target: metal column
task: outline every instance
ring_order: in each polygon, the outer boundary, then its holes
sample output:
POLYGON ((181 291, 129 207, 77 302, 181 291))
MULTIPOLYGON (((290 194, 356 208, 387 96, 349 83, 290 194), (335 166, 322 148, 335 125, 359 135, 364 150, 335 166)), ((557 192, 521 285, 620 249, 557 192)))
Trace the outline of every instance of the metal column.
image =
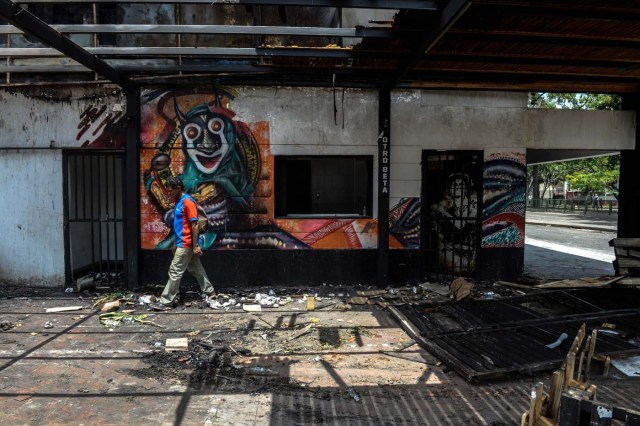
POLYGON ((623 109, 631 108, 635 109, 636 115, 636 141, 634 150, 622 150, 620 153, 620 171, 618 188, 619 192, 618 229, 617 234, 618 238, 635 238, 640 237, 640 200, 640 185, 637 184, 640 180, 640 170, 637 165, 640 164, 640 145, 638 141, 640 138, 640 129, 637 124, 640 117, 640 97, 635 96, 628 98, 623 98, 623 109))
POLYGON ((390 181, 390 94, 391 92, 389 88, 382 88, 379 92, 379 122, 378 151, 378 243, 377 270, 378 286, 382 288, 389 286, 389 203, 390 181))
POLYGON ((125 180, 125 225, 124 234, 126 259, 125 264, 126 283, 129 290, 139 287, 139 270, 138 266, 140 242, 140 211, 139 204, 140 200, 139 189, 139 133, 140 119, 140 90, 136 89, 127 89, 126 96, 127 106, 126 127, 125 180))

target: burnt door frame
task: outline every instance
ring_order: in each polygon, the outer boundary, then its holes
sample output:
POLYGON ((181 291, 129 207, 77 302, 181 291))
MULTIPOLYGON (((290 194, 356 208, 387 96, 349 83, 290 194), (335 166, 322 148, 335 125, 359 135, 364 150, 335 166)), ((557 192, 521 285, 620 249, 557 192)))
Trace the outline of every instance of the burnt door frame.
MULTIPOLYGON (((124 195, 125 179, 124 150, 62 150, 63 172, 63 220, 64 240, 65 284, 71 284, 84 270, 91 274, 96 281, 112 283, 115 275, 122 274, 122 280, 126 281, 126 272, 127 254, 124 243, 124 195), (73 265, 71 236, 72 224, 85 224, 89 226, 90 252, 91 262, 87 265, 73 265), (118 223, 121 228, 121 237, 118 236, 118 223), (115 190, 119 179, 120 191, 115 190), (98 194, 93 194, 97 184, 98 194), (82 180, 80 178, 79 166, 81 168, 82 180), (107 174, 103 180, 102 171, 107 174), (122 260, 118 260, 118 255, 122 256, 122 260), (72 188, 72 177, 75 181, 72 188), (106 247, 106 254, 102 247, 106 247), (73 190, 74 194, 69 193, 73 190)), ((116 279, 120 283, 120 276, 116 279)))
MULTIPOLYGON (((449 280, 456 276, 465 276, 472 277, 476 276, 479 269, 479 256, 481 241, 483 186, 483 170, 484 150, 422 150, 421 167, 421 224, 420 247, 423 254, 425 276, 441 280, 449 280), (465 163, 467 169, 471 168, 469 178, 474 187, 475 193, 475 217, 463 216, 451 216, 449 221, 461 224, 473 220, 473 224, 466 224, 467 230, 473 232, 468 243, 473 243, 473 265, 472 272, 468 273, 468 265, 465 269, 461 258, 456 272, 454 260, 452 270, 448 270, 440 265, 441 261, 440 244, 438 230, 433 230, 433 223, 437 220, 443 220, 433 210, 445 200, 446 182, 452 175, 465 174, 465 163), (435 174, 428 170, 428 158, 436 155, 442 158, 437 161, 443 164, 452 161, 453 167, 443 168, 435 183, 429 179, 435 174)), ((465 238, 465 233, 451 230, 447 236, 465 238)), ((462 252, 463 242, 451 242, 453 250, 457 246, 462 252)), ((447 249, 444 253, 444 263, 447 264, 447 249)))

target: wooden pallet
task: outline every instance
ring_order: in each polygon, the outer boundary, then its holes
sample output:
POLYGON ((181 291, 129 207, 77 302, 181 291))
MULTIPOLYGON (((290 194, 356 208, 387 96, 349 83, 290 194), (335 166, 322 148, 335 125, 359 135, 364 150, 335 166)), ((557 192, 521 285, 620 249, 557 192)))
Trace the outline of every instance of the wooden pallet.
MULTIPOLYGON (((609 241, 609 246, 614 247, 616 259, 612 262, 617 276, 620 275, 640 277, 640 238, 615 238, 609 241)), ((622 281, 621 284, 630 284, 629 281, 622 281)))

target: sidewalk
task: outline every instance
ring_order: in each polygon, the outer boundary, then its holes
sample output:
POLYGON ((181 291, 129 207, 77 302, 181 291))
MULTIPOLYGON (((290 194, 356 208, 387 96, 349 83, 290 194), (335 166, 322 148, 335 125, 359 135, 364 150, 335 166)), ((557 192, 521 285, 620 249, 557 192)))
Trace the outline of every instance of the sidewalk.
POLYGON ((563 213, 562 211, 552 211, 532 208, 528 208, 525 215, 525 223, 530 224, 574 228, 615 232, 617 229, 617 212, 610 213, 606 211, 599 212, 589 211, 585 214, 584 211, 575 211, 563 213))

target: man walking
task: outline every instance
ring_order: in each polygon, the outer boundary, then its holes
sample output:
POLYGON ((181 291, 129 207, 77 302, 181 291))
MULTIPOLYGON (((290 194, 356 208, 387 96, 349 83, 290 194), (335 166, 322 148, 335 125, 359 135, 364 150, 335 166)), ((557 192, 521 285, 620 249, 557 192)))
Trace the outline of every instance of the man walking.
POLYGON ((184 192, 184 185, 180 177, 173 177, 167 180, 166 186, 172 199, 175 201, 173 229, 175 240, 173 251, 174 255, 169 270, 169 278, 162 294, 159 302, 149 305, 155 310, 168 310, 176 307, 176 299, 183 274, 187 269, 197 281, 203 293, 209 296, 214 295, 214 289, 206 274, 200 260, 203 253, 199 243, 197 204, 191 196, 184 192))

